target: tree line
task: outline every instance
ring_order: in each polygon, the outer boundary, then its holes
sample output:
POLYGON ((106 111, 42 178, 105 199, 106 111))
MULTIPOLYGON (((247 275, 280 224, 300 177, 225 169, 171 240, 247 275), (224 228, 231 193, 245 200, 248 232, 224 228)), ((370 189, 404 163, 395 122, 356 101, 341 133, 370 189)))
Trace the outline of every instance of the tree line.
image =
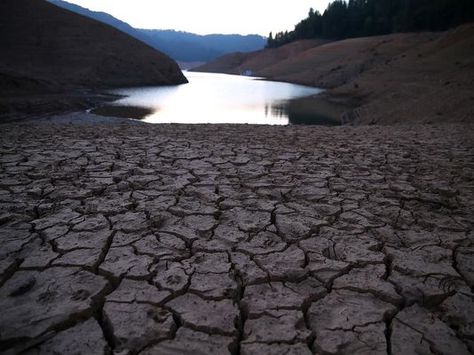
POLYGON ((474 0, 340 0, 336 0, 329 4, 326 10, 321 14, 311 8, 307 17, 298 23, 292 31, 279 32, 274 35, 270 33, 267 43, 268 48, 278 47, 296 40, 320 38, 338 40, 347 38, 380 35, 399 32, 434 31, 446 30, 451 27, 474 20, 474 0))

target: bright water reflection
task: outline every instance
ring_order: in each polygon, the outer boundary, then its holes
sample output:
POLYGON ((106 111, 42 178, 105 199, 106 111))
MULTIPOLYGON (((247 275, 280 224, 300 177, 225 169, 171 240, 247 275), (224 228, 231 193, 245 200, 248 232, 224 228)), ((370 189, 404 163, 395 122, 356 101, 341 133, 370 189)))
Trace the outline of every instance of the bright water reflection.
POLYGON ((320 89, 287 83, 266 81, 255 78, 234 75, 184 72, 190 84, 166 87, 153 87, 118 89, 113 92, 128 96, 115 102, 113 104, 145 107, 152 109, 154 113, 144 118, 144 122, 155 123, 205 123, 264 124, 285 125, 289 123, 288 112, 284 109, 285 103, 289 100, 322 92, 320 89))

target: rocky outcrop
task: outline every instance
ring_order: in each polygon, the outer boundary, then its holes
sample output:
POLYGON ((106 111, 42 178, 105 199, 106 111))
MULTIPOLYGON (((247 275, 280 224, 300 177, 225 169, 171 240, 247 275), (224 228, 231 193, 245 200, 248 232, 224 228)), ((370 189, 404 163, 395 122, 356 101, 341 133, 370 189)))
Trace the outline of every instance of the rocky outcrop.
POLYGON ((57 7, 42 0, 3 0, 0 5, 0 92, 4 95, 12 95, 16 93, 32 92, 59 91, 73 87, 101 88, 146 85, 169 85, 187 82, 178 66, 172 59, 137 40, 109 26, 57 7))

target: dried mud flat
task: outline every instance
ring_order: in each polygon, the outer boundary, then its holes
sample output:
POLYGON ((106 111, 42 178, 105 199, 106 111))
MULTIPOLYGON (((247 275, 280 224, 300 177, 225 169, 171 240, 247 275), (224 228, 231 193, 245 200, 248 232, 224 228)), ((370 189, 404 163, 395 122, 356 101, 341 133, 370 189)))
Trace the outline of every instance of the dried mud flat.
POLYGON ((474 350, 474 215, 474 126, 462 125, 337 128, 312 127, 132 125, 119 121, 116 125, 52 123, 7 124, 0 126, 0 348, 3 353, 124 354, 312 354, 468 354, 474 350))

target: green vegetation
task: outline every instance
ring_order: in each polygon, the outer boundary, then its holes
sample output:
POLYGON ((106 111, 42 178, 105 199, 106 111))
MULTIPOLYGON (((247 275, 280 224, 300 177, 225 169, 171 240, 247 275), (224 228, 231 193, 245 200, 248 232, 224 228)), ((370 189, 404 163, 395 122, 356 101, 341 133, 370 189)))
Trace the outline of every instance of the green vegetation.
POLYGON ((334 39, 380 35, 398 32, 429 31, 436 31, 445 30, 451 27, 474 20, 474 0, 351 0, 347 1, 337 0, 329 4, 322 15, 318 12, 310 9, 308 17, 298 23, 293 31, 279 32, 274 36, 270 33, 266 47, 273 48, 278 47, 296 40, 317 38, 334 39))

